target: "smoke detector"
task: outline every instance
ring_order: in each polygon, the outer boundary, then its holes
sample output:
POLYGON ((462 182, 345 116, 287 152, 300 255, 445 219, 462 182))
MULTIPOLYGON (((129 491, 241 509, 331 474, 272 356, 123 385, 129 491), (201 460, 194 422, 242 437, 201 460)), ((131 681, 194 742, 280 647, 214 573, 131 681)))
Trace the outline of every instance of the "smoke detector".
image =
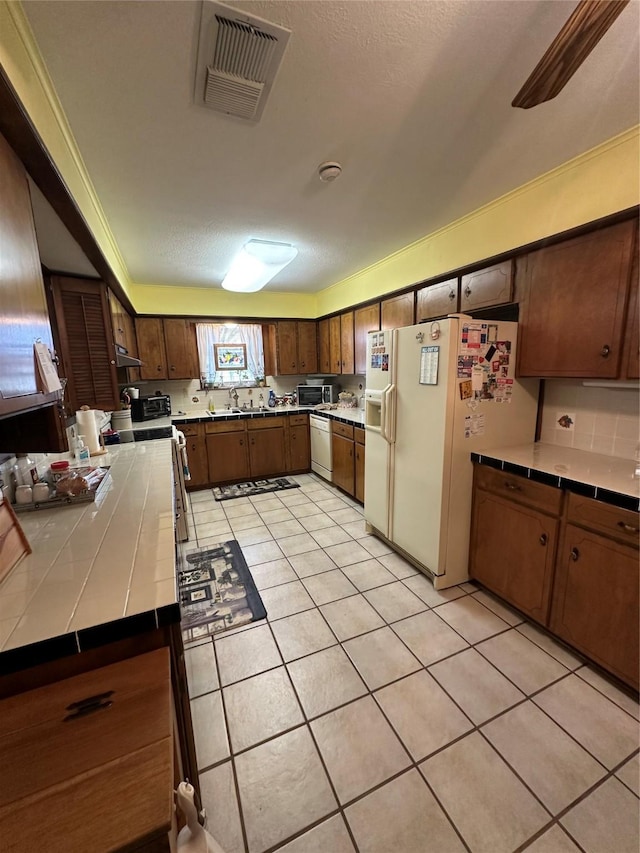
POLYGON ((321 164, 318 168, 318 174, 321 181, 326 182, 331 182, 340 176, 342 169, 341 165, 336 162, 327 161, 321 164))
POLYGON ((286 29, 211 0, 203 0, 202 4, 195 84, 195 104, 254 122, 259 120, 285 51, 291 32, 286 29))

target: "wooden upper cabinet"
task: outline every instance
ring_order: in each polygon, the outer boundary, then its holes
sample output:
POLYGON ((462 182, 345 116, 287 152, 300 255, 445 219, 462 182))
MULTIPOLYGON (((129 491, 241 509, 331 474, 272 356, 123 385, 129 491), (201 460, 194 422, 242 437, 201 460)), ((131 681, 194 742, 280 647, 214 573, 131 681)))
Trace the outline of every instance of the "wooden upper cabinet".
POLYGON ((354 358, 354 311, 347 311, 340 315, 340 336, 341 358, 341 373, 353 375, 355 371, 354 358))
POLYGON ((318 339, 319 361, 318 368, 320 373, 328 374, 333 372, 332 367, 330 344, 330 319, 323 319, 318 324, 318 339))
POLYGON ((66 394, 72 412, 85 405, 91 408, 110 410, 119 408, 114 346, 106 286, 100 281, 58 276, 52 276, 50 280, 59 338, 62 367, 61 373, 68 378, 66 394))
POLYGON ((167 366, 168 371, 167 375, 169 379, 194 379, 198 377, 199 371, 195 330, 195 324, 186 319, 163 319, 163 328, 167 366))
POLYGON ((279 321, 276 326, 277 342, 277 365, 278 375, 295 375, 300 372, 298 368, 297 343, 297 325, 295 321, 279 321))
MULTIPOLYGON (((0 410, 0 414, 15 412, 52 402, 51 397, 39 393, 40 385, 35 368, 33 344, 38 338, 49 347, 53 345, 26 173, 22 165, 4 138, 0 136, 0 410)), ((61 395, 56 391, 55 399, 61 395)))
POLYGON ((318 367, 317 321, 297 321, 298 364, 299 373, 304 374, 317 373, 318 367))
POLYGON ((622 378, 633 380, 640 379, 640 352, 639 329, 640 325, 639 308, 639 281, 638 244, 638 236, 636 233, 636 245, 633 255, 629 298, 622 367, 622 378))
POLYGON ((367 336, 370 331, 378 331, 380 328, 380 303, 375 304, 354 310, 354 346, 355 350, 354 363, 354 372, 358 375, 365 375, 367 366, 366 362, 367 350, 367 336))
POLYGON ((460 311, 466 313, 480 309, 509 303, 513 296, 514 269, 512 259, 502 263, 462 276, 460 291, 460 311))
POLYGON ((108 290, 108 296, 114 341, 115 343, 128 349, 124 316, 126 312, 123 306, 111 290, 108 290))
POLYGON ((168 379, 167 365, 162 318, 156 317, 148 317, 142 318, 138 317, 135 321, 136 334, 138 345, 138 355, 142 362, 140 369, 140 380, 168 379))
POLYGON ((336 315, 329 319, 330 362, 330 374, 339 374, 342 372, 341 361, 341 325, 340 316, 336 315))
POLYGON ((605 378, 612 379, 618 376, 621 362, 623 330, 634 241, 637 220, 629 220, 564 242, 535 251, 526 256, 523 263, 523 300, 520 311, 518 372, 520 376, 605 378))
POLYGON ((427 286, 418 290, 416 294, 416 323, 432 318, 445 316, 458 311, 458 279, 454 278, 437 284, 427 286))
POLYGON ((409 326, 414 324, 414 292, 412 291, 387 299, 381 301, 381 329, 384 330, 409 326))

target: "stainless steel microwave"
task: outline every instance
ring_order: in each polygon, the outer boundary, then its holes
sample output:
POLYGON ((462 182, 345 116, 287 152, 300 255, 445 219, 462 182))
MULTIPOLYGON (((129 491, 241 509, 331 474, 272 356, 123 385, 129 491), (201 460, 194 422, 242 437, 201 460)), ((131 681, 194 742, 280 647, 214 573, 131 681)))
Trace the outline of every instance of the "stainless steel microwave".
POLYGON ((139 422, 167 416, 171 415, 171 403, 169 395, 154 395, 152 396, 142 396, 136 399, 131 399, 131 413, 132 421, 139 422))
POLYGON ((297 385, 297 403, 301 406, 314 406, 323 403, 337 403, 338 399, 338 390, 336 385, 297 385))

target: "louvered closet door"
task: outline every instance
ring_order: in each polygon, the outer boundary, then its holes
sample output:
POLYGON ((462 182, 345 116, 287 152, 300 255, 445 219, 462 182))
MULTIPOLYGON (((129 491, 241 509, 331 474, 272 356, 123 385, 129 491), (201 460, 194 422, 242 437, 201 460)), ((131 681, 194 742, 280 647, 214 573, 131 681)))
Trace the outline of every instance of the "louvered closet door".
POLYGON ((53 277, 51 281, 64 370, 68 382, 66 398, 69 402, 69 407, 73 412, 84 405, 94 408, 108 410, 119 409, 114 347, 109 319, 106 287, 101 283, 88 280, 53 277))

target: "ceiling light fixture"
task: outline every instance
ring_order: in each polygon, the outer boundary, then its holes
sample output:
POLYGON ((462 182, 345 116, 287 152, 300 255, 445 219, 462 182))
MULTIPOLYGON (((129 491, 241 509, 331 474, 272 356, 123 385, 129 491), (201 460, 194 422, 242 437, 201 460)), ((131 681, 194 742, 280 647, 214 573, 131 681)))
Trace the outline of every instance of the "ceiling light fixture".
POLYGON ((222 283, 224 289, 237 292, 256 292, 262 288, 288 264, 297 256, 298 250, 290 244, 253 239, 245 244, 233 261, 222 283))
POLYGON ((332 161, 328 161, 319 165, 318 172, 319 177, 322 182, 332 182, 341 175, 342 167, 338 162, 332 161))

